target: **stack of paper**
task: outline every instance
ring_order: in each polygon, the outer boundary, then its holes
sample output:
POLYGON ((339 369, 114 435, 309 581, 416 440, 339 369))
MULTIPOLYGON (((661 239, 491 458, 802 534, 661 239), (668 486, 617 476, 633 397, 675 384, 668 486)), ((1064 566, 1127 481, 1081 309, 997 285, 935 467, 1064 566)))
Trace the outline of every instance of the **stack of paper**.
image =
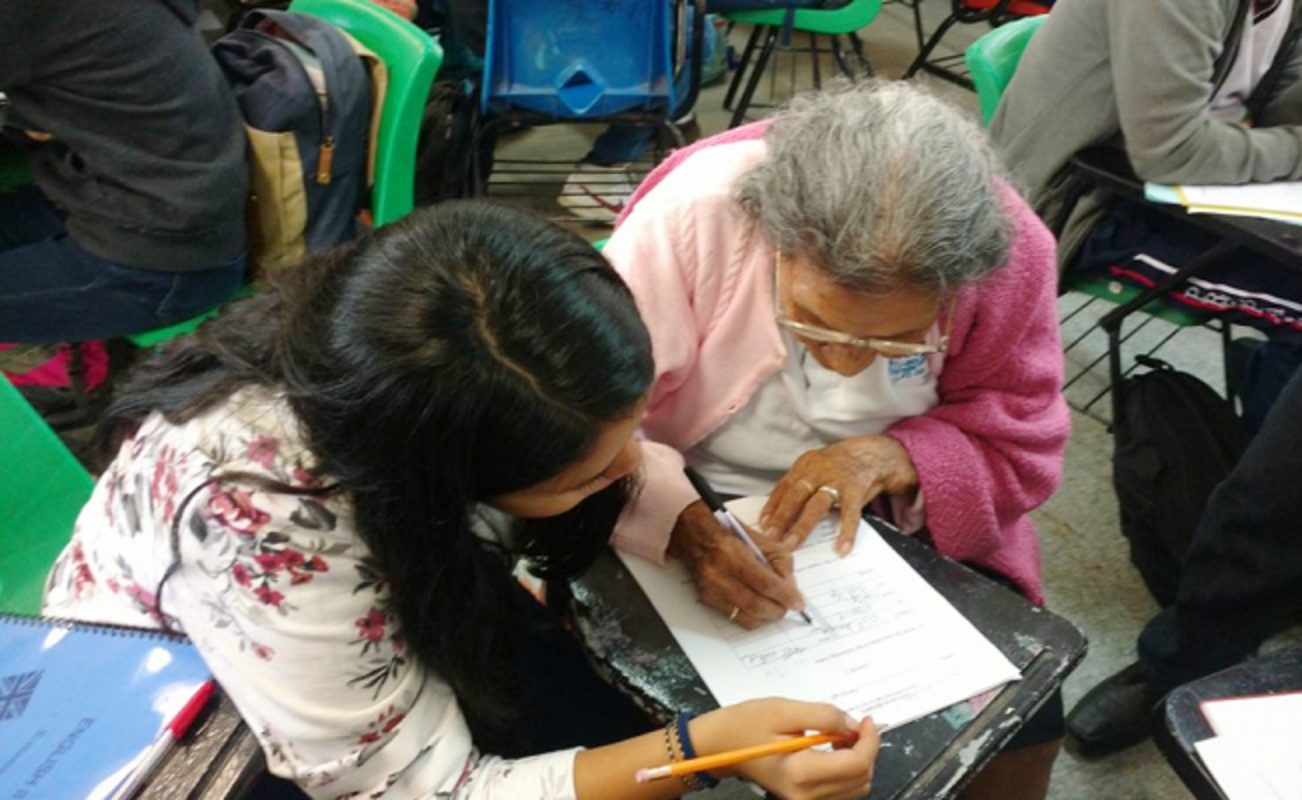
POLYGON ((1268 183, 1221 186, 1170 185, 1148 183, 1145 187, 1146 198, 1151 201, 1186 206, 1191 213, 1211 213, 1236 216, 1246 216, 1266 218, 1302 226, 1302 182, 1274 182, 1268 183))
MULTIPOLYGON (((822 523, 794 556, 796 581, 805 598, 812 625, 793 615, 748 632, 699 602, 694 582, 677 562, 663 568, 633 556, 620 555, 718 702, 723 706, 759 697, 782 697, 834 704, 857 717, 870 716, 883 728, 895 727, 1021 677, 1015 666, 866 524, 861 522, 853 552, 841 559, 833 549, 840 522, 831 519, 822 523)), ((729 504, 743 521, 756 514, 764 499, 748 498, 751 509, 729 504)))
POLYGON ((1194 744, 1198 754, 1229 800, 1295 800, 1302 797, 1302 692, 1269 696, 1203 701, 1201 708, 1216 736, 1194 744))

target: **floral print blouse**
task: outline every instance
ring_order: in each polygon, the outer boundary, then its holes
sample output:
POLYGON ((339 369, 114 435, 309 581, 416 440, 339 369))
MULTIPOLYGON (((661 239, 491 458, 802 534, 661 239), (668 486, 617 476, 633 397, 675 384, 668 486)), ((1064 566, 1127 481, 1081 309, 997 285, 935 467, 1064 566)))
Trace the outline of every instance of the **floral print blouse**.
POLYGON ((271 772, 294 781, 316 798, 444 798, 469 799, 573 798, 573 749, 515 761, 478 753, 451 688, 412 659, 391 609, 385 580, 371 568, 367 550, 354 531, 348 498, 334 493, 296 495, 274 493, 232 473, 248 473, 297 488, 320 488, 326 484, 310 474, 312 462, 289 406, 264 389, 245 389, 222 405, 178 427, 153 414, 123 446, 98 483, 48 581, 44 606, 46 615, 142 627, 161 627, 164 618, 188 635, 261 744, 271 772), (181 563, 158 598, 154 593, 173 556, 173 529, 181 563))

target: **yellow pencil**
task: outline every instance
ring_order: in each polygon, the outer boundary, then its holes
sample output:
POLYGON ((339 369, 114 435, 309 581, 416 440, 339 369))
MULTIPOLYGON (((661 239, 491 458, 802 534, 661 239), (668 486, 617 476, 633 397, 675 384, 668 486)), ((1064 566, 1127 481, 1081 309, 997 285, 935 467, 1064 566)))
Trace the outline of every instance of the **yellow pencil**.
POLYGON ((642 783, 728 767, 754 759, 778 754, 792 752, 828 743, 851 745, 858 739, 857 734, 817 734, 788 739, 683 761, 660 767, 640 769, 635 774, 636 783, 642 783))

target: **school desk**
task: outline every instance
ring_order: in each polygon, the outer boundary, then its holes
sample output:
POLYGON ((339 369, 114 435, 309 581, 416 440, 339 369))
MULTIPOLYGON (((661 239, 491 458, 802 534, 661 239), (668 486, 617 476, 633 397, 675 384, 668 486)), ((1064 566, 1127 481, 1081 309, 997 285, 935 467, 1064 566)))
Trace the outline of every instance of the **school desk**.
POLYGON ((1302 648, 1291 649, 1240 664, 1174 689, 1154 710, 1153 731, 1156 744, 1173 769, 1198 800, 1224 800, 1224 796, 1195 750, 1194 744, 1215 735, 1199 707, 1204 700, 1257 696, 1290 692, 1302 692, 1302 648))
MULTIPOLYGON (((982 710, 965 701, 885 733, 876 769, 871 800, 937 800, 955 796, 1021 727, 1009 720, 1025 720, 1047 700, 1086 653, 1086 639, 1082 632, 1067 620, 1036 607, 1016 593, 943 556, 924 543, 870 520, 897 552, 996 645, 1023 673, 1023 680, 1006 685, 982 710)), ((664 722, 680 711, 703 713, 718 705, 630 573, 614 553, 607 551, 587 574, 572 585, 570 605, 575 625, 600 672, 648 712, 664 722)))

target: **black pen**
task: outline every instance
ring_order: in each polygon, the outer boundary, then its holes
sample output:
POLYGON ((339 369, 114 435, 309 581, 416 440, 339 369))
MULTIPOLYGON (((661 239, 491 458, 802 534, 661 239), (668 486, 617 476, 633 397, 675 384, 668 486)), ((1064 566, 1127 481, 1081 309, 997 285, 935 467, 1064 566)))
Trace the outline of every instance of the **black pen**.
MULTIPOLYGON (((743 542, 758 559, 771 569, 776 570, 766 555, 753 540, 744 526, 724 504, 703 476, 689 466, 684 468, 684 472, 698 494, 710 510, 715 518, 743 542)), ((812 620, 805 611, 796 611, 806 622, 812 625, 812 620)))

